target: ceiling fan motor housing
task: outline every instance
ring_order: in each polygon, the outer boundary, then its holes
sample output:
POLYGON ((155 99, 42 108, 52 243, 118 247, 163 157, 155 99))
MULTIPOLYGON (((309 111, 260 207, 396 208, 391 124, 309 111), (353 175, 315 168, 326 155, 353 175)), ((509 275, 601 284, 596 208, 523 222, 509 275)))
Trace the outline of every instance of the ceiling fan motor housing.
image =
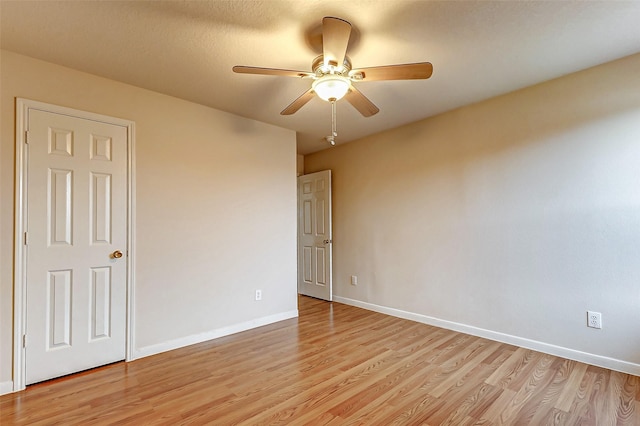
POLYGON ((347 77, 352 68, 351 60, 346 56, 341 67, 331 64, 325 66, 324 59, 324 55, 320 55, 314 59, 312 63, 312 69, 318 78, 319 77, 329 74, 336 74, 341 75, 347 77))

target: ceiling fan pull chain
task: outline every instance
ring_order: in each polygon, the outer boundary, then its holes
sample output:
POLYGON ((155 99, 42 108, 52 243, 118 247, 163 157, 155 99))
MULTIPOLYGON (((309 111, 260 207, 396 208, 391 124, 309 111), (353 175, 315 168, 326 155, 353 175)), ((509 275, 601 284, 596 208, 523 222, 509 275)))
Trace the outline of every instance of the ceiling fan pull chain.
POLYGON ((330 100, 332 111, 332 131, 330 136, 326 136, 325 139, 333 146, 335 146, 335 139, 337 136, 337 130, 336 109, 336 101, 337 100, 334 99, 330 100))
POLYGON ((336 105, 336 101, 332 99, 331 103, 332 113, 332 134, 333 138, 337 137, 337 122, 336 105))
POLYGON ((335 138, 337 137, 336 108, 336 100, 331 98, 330 103, 331 103, 332 127, 331 135, 326 137, 325 139, 333 146, 335 146, 335 138))

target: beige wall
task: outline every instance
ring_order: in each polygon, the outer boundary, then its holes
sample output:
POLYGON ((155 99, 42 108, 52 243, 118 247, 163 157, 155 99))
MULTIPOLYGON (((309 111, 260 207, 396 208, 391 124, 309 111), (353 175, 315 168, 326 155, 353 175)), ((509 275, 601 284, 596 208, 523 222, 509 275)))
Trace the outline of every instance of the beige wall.
POLYGON ((296 157, 294 132, 243 118, 195 104, 11 53, 2 50, 1 59, 0 230, 0 390, 5 390, 12 379, 12 338, 14 143, 14 101, 20 97, 132 120, 136 122, 136 210, 135 352, 142 355, 188 343, 203 337, 296 313, 296 157), (263 301, 254 302, 254 291, 259 288, 263 290, 263 301))
POLYGON ((318 153, 305 156, 305 173, 331 168, 333 174, 334 272, 335 293, 339 300, 610 367, 640 374, 640 54, 318 153), (602 312, 603 330, 586 328, 586 310, 602 312), (358 286, 350 285, 350 275, 358 275, 358 286))
POLYGON ((304 156, 302 155, 297 155, 297 176, 300 176, 304 174, 304 156))

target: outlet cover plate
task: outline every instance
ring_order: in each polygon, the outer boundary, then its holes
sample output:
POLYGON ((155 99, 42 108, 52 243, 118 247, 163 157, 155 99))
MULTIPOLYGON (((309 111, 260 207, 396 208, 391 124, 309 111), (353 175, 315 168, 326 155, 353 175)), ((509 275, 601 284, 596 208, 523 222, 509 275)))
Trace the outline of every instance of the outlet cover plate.
POLYGON ((587 326, 591 328, 601 329, 602 327, 602 317, 600 312, 591 311, 587 311, 587 326))

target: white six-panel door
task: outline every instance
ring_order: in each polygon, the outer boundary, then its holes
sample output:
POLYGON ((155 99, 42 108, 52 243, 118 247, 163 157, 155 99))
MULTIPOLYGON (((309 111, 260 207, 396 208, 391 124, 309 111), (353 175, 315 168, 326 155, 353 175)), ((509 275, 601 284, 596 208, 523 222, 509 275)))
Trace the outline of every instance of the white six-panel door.
POLYGON ((327 170, 298 177, 298 222, 299 226, 298 237, 298 293, 329 301, 332 301, 332 240, 331 217, 331 171, 327 170))
POLYGON ((28 131, 26 257, 26 339, 25 353, 26 385, 124 359, 126 344, 126 316, 127 172, 127 127, 61 114, 31 109, 28 118, 28 131))

